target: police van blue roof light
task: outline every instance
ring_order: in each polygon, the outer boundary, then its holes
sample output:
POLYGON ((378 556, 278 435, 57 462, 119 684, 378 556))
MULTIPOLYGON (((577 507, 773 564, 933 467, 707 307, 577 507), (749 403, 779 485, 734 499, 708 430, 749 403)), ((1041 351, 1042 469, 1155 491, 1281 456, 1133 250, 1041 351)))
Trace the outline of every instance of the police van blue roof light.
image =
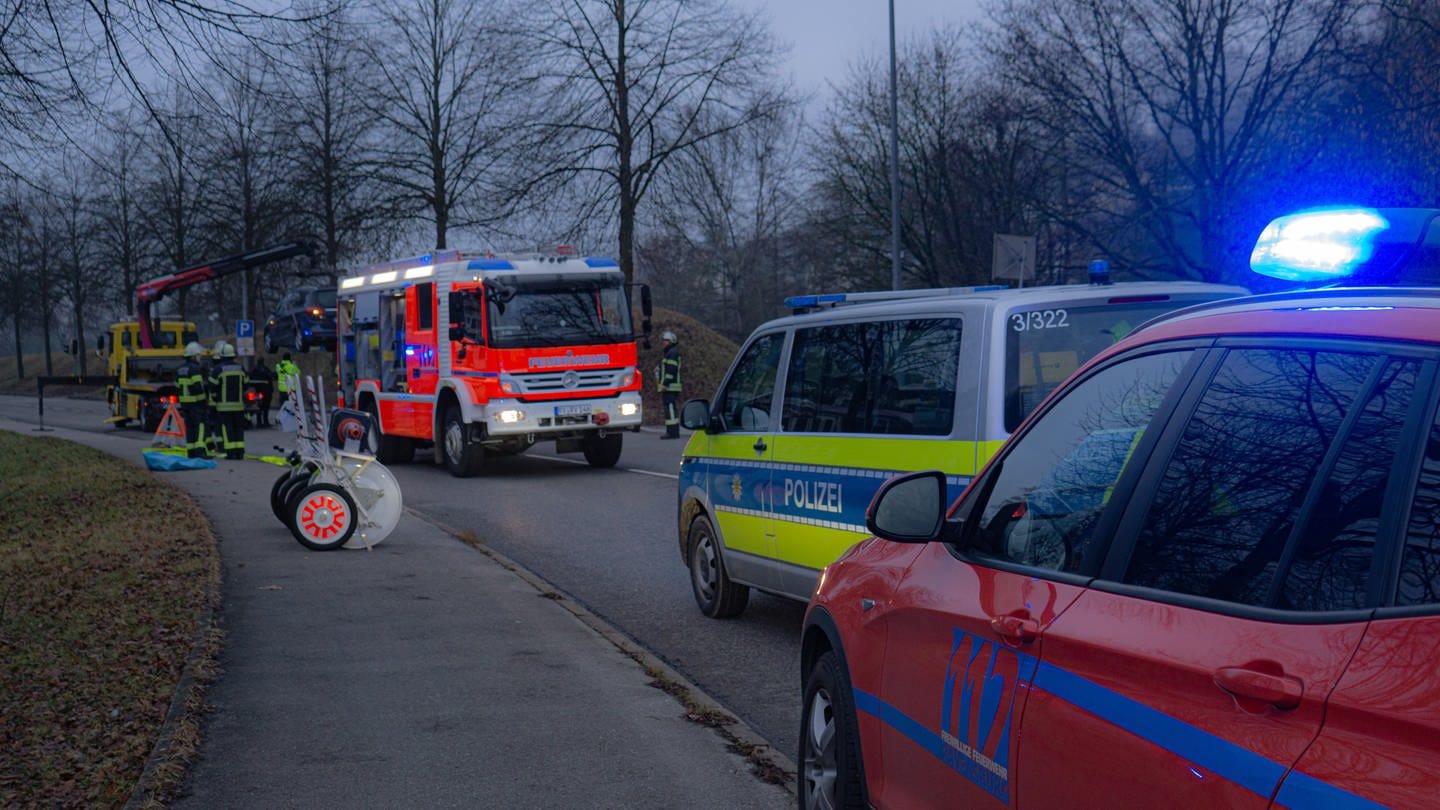
POLYGON ((1251 269, 1257 273, 1284 280, 1306 282, 1338 280, 1350 275, 1371 256, 1377 236, 1390 227, 1390 223, 1374 209, 1330 209, 1293 214, 1273 220, 1261 234, 1251 254, 1251 269))
POLYGON ((811 308, 828 303, 843 303, 846 299, 846 295, 842 293, 834 294, 808 295, 787 297, 784 301, 785 308, 811 308))

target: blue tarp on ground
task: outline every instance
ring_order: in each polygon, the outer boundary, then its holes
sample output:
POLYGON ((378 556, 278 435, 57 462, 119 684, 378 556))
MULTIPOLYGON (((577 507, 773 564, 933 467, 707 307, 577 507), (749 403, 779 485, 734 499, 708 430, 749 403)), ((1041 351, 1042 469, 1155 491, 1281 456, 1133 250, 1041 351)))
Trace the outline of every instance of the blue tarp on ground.
POLYGON ((218 465, 214 460, 203 458, 192 458, 163 451, 148 451, 142 451, 148 469, 156 471, 177 471, 214 468, 218 465))

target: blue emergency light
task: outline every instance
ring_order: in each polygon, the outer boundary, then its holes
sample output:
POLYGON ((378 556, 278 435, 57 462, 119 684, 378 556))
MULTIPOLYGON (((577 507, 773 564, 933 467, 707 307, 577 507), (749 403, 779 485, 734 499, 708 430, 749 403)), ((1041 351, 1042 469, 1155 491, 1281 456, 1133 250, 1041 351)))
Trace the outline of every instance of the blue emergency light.
POLYGON ((1392 224, 1375 209, 1348 208, 1307 211, 1277 218, 1264 229, 1251 253, 1251 269, 1258 273, 1283 280, 1302 282, 1331 282, 1350 277, 1372 257, 1377 242, 1392 224))

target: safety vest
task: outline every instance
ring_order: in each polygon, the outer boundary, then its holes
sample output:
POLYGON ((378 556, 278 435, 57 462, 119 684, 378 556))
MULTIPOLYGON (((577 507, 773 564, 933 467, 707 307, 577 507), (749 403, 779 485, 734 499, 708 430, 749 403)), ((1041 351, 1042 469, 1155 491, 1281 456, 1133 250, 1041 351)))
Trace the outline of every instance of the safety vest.
POLYGON ((231 361, 217 367, 210 378, 211 398, 214 409, 219 413, 244 411, 244 390, 247 374, 239 364, 231 361))
POLYGON ((206 382, 206 375, 199 363, 187 361, 177 369, 177 384, 179 388, 178 400, 181 405, 191 405, 204 403, 207 397, 206 382))
POLYGON ((276 383, 279 391, 284 392, 289 392, 289 381, 290 375, 299 375, 299 367, 292 361, 282 359, 275 365, 276 383))
POLYGON ((661 364, 660 374, 657 382, 658 390, 678 392, 682 390, 681 377, 681 361, 678 346, 672 344, 665 352, 661 364))

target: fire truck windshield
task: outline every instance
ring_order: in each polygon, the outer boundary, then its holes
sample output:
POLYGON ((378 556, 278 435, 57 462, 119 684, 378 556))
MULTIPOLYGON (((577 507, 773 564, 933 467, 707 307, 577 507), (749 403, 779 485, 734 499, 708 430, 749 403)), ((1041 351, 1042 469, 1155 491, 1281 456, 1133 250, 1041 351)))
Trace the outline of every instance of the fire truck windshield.
POLYGON ((496 348, 603 344, 627 341, 633 338, 629 307, 622 275, 602 274, 593 277, 555 276, 491 280, 487 282, 486 300, 489 344, 496 348))

